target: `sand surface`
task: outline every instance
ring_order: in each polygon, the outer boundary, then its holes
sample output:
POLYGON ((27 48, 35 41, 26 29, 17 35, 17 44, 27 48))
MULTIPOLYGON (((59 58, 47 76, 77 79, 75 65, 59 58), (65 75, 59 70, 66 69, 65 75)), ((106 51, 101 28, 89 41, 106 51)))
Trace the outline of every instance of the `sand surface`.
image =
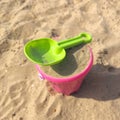
POLYGON ((118 0, 58 0, 0 0, 0 120, 119 120, 120 118, 120 1, 118 0), (75 93, 70 96, 64 96, 51 90, 50 86, 46 86, 47 82, 40 80, 34 64, 27 60, 23 53, 23 48, 26 42, 30 40, 45 37, 53 37, 61 40, 78 35, 78 34, 82 32, 87 32, 93 35, 93 40, 90 46, 92 47, 94 55, 94 64, 90 72, 86 77, 82 86, 77 93, 75 93))

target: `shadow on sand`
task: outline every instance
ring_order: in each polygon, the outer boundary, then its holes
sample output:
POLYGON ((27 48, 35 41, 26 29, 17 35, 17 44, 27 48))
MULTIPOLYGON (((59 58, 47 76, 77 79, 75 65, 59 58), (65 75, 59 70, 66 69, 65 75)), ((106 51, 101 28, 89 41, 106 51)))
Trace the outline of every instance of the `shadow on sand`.
POLYGON ((89 73, 86 77, 81 87, 78 91, 78 92, 72 94, 72 96, 79 98, 90 98, 103 101, 116 99, 120 97, 120 68, 115 68, 111 66, 104 66, 100 64, 95 64, 97 65, 94 65, 89 73))

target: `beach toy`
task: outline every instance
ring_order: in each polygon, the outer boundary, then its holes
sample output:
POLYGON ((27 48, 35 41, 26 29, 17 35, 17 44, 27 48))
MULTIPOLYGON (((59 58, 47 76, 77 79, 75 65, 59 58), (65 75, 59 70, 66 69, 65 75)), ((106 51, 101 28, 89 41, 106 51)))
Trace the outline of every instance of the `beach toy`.
POLYGON ((82 43, 87 43, 91 42, 92 38, 88 33, 81 33, 80 35, 76 36, 76 37, 61 41, 58 42, 52 39, 48 38, 43 38, 35 40, 30 41, 26 44, 24 48, 24 52, 27 58, 33 62, 41 65, 51 65, 56 64, 63 60, 65 58, 66 54, 66 53, 65 49, 73 47, 78 45, 82 43))
POLYGON ((49 75, 44 72, 43 71, 38 64, 37 66, 36 64, 36 67, 39 73, 40 78, 43 80, 45 79, 45 80, 49 81, 53 89, 58 92, 62 93, 66 95, 69 95, 74 92, 78 90, 80 87, 86 75, 87 75, 91 68, 93 64, 93 55, 92 50, 89 46, 88 48, 90 52, 90 57, 88 63, 82 72, 79 73, 75 75, 69 77, 59 78, 49 75))

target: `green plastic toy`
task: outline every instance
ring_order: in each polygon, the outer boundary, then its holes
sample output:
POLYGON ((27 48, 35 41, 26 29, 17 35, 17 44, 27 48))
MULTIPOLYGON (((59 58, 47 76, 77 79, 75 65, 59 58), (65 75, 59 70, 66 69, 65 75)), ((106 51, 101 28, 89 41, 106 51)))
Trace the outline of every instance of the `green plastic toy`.
POLYGON ((48 38, 43 38, 35 40, 29 41, 24 47, 24 52, 27 58, 33 62, 38 64, 46 66, 49 65, 53 65, 58 63, 64 59, 66 55, 66 53, 65 49, 73 47, 78 45, 82 43, 84 44, 87 43, 91 42, 92 38, 88 33, 81 33, 80 35, 76 36, 76 37, 61 41, 58 42, 52 39, 48 38))

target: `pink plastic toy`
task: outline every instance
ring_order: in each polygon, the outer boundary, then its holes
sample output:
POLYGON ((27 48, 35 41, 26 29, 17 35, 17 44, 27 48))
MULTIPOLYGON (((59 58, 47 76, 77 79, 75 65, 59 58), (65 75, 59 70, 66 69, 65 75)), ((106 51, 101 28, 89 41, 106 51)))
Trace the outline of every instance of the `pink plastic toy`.
POLYGON ((75 75, 71 77, 59 78, 54 77, 49 75, 45 73, 40 69, 39 65, 36 65, 36 67, 39 73, 39 75, 41 79, 45 79, 49 81, 51 84, 53 89, 57 91, 58 92, 62 93, 66 95, 69 95, 74 92, 78 90, 80 87, 82 83, 85 76, 87 75, 91 68, 93 64, 93 55, 91 47, 90 49, 89 47, 90 51, 90 59, 87 66, 86 67, 83 71, 78 74, 75 75))

